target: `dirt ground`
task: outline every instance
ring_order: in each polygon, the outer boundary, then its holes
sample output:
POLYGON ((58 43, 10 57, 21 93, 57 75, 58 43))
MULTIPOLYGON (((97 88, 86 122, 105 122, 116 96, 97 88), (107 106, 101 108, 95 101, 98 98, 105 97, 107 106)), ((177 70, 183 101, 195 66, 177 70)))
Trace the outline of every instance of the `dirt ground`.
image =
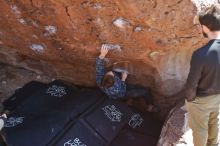
POLYGON ((49 77, 44 75, 40 75, 35 73, 31 71, 26 70, 21 68, 18 68, 11 66, 3 64, 0 64, 0 101, 2 102, 6 99, 10 97, 16 90, 20 88, 25 84, 33 80, 34 80, 47 83, 53 80, 53 79, 49 77))

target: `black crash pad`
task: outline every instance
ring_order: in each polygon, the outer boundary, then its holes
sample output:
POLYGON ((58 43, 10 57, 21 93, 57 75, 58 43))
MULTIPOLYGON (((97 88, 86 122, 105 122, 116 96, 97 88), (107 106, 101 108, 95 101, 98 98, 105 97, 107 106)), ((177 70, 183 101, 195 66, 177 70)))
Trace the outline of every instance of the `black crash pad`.
POLYGON ((8 119, 2 132, 3 138, 8 146, 61 146, 125 146, 140 146, 144 145, 149 146, 155 146, 160 133, 161 124, 148 113, 143 113, 119 101, 111 100, 106 97, 98 88, 82 88, 60 81, 54 81, 48 84, 44 84, 36 82, 32 82, 26 85, 15 93, 15 94, 4 103, 5 109, 10 111, 8 119))

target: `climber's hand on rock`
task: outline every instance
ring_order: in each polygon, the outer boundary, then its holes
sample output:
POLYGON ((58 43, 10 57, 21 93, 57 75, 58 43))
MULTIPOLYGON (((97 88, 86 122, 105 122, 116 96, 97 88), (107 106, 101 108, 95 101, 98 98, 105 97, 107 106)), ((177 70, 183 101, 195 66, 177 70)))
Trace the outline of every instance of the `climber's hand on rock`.
POLYGON ((120 80, 125 81, 126 79, 128 74, 126 72, 122 72, 122 79, 120 80))
POLYGON ((105 58, 105 57, 107 54, 109 50, 107 45, 102 45, 101 49, 101 53, 99 57, 100 58, 102 59, 105 58))

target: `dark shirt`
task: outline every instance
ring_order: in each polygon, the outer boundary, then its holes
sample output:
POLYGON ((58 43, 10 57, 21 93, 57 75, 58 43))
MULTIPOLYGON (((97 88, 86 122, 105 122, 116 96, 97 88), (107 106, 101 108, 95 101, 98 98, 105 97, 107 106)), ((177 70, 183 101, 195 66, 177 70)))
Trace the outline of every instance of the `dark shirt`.
POLYGON ((99 57, 97 58, 96 59, 96 82, 100 89, 109 96, 109 98, 115 99, 122 98, 125 96, 126 92, 126 86, 125 82, 120 79, 117 74, 114 74, 114 85, 112 87, 106 88, 105 88, 101 86, 101 82, 106 72, 104 66, 104 59, 100 59, 99 57))
POLYGON ((185 92, 185 96, 188 100, 189 101, 194 100, 196 96, 199 97, 203 97, 211 95, 220 94, 220 39, 216 39, 209 41, 209 43, 195 51, 192 56, 190 70, 184 92, 185 92))

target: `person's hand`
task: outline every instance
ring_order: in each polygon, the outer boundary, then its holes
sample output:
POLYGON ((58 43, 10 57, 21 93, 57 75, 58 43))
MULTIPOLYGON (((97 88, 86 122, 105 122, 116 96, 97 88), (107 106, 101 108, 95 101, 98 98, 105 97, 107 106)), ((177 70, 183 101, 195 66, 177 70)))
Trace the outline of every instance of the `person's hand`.
POLYGON ((7 118, 7 116, 4 112, 1 116, 1 117, 6 118, 7 118))
POLYGON ((101 52, 100 56, 98 56, 102 59, 106 56, 109 50, 107 45, 103 44, 105 45, 102 45, 101 49, 100 53, 101 52))
POLYGON ((125 81, 128 75, 127 72, 122 72, 122 79, 120 80, 125 81))

